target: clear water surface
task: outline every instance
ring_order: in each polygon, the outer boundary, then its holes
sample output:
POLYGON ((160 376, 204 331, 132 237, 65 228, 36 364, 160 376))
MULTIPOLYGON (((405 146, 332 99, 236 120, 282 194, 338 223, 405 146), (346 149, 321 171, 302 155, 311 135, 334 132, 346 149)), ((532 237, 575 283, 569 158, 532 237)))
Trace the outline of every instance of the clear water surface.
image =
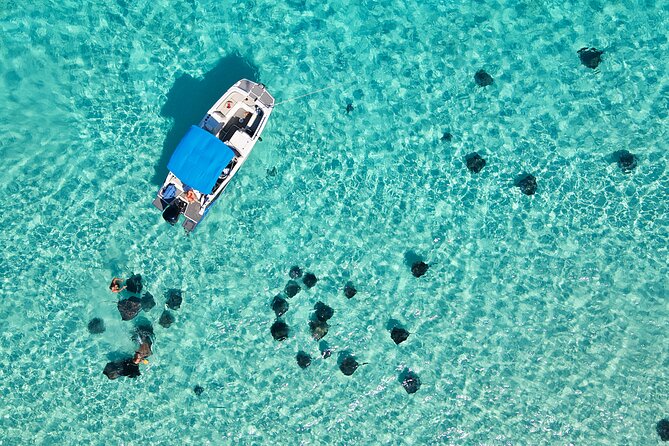
POLYGON ((0 445, 182 445, 261 444, 658 445, 655 422, 669 414, 668 279, 668 227, 669 1, 606 2, 498 1, 250 1, 218 4, 190 1, 30 2, 0 1, 0 155, 2 179, 0 250, 0 445), (150 203, 165 172, 166 162, 180 136, 230 84, 243 76, 264 82, 280 102, 327 87, 320 93, 278 105, 254 154, 204 224, 190 237, 162 222, 150 203), (155 325, 154 354, 139 379, 110 381, 100 373, 108 360, 133 351, 132 322, 122 322, 107 286, 111 276, 141 273, 160 305, 141 316, 155 325), (281 344, 270 338, 271 298, 283 288, 294 263, 319 276, 319 283, 290 300, 291 337, 281 344), (335 353, 323 361, 306 325, 313 306, 320 299, 336 309, 327 340, 335 353), (168 288, 182 288, 185 300, 169 330, 156 324, 168 288), (581 66, 576 51, 589 45, 606 51, 598 71, 581 66), (638 168, 626 175, 609 159, 612 152, 624 149, 638 155, 638 168), (348 351, 367 364, 347 378, 336 367, 340 353, 348 351), (515 177, 527 171, 537 176, 538 192, 530 198, 513 186, 515 177), (420 375, 422 389, 409 396, 397 380, 407 368, 420 375), (399 347, 391 341, 386 327, 395 318, 413 334, 399 347), (432 265, 425 277, 414 279, 405 262, 414 254, 432 265), (466 170, 463 157, 475 150, 488 161, 476 176, 466 170), (495 78, 488 88, 476 88, 472 75, 483 68, 495 78), (85 328, 92 317, 104 318, 107 331, 94 337, 85 328), (294 358, 299 349, 315 358, 309 368, 301 371, 294 358), (359 293, 348 301, 341 290, 350 279, 359 293), (445 130, 453 134, 452 142, 440 141, 445 130), (196 384, 206 389, 198 398, 192 390, 196 384))

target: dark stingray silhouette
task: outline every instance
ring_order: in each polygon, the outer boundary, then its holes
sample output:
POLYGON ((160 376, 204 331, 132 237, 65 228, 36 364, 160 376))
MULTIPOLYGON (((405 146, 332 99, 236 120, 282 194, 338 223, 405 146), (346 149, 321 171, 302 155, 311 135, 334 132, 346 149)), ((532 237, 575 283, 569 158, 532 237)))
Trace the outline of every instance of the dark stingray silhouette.
POLYGON ((287 301, 280 295, 278 295, 273 298, 272 305, 272 309, 275 313, 276 317, 280 317, 288 311, 289 305, 287 301))
POLYGON ((198 124, 207 111, 224 92, 237 81, 244 78, 254 81, 258 80, 258 69, 245 59, 238 55, 232 54, 220 59, 215 67, 204 75, 203 79, 196 79, 187 74, 183 74, 177 79, 167 95, 167 99, 160 112, 161 116, 173 119, 173 124, 164 141, 162 154, 156 164, 155 172, 151 182, 158 187, 162 185, 167 173, 167 164, 175 148, 190 126, 198 124))
POLYGON ((479 173, 483 168, 486 164, 486 160, 480 156, 477 152, 473 152, 465 157, 466 165, 468 170, 473 173, 479 173))
POLYGON ((604 52, 597 49, 593 47, 589 48, 585 47, 580 49, 577 53, 579 56, 581 63, 585 66, 592 69, 596 69, 601 61, 601 57, 604 52))
POLYGON ((310 355, 303 351, 299 351, 296 356, 296 359, 298 364, 300 368, 305 369, 311 364, 311 359, 310 355))
POLYGON ((132 358, 128 358, 122 360, 114 361, 107 363, 102 373, 111 380, 117 379, 118 377, 125 376, 129 378, 135 378, 140 376, 139 366, 132 363, 132 358))
POLYGON ((342 352, 340 359, 339 367, 342 373, 347 376, 351 376, 357 369, 360 365, 364 365, 368 363, 361 364, 357 362, 353 355, 349 354, 351 353, 342 352))
POLYGON ((449 132, 447 131, 442 135, 441 140, 444 141, 448 142, 452 141, 453 137, 453 135, 449 132))
POLYGON ((332 353, 332 350, 329 345, 326 341, 323 341, 319 342, 319 350, 323 359, 326 359, 330 357, 332 353))
POLYGON ((141 345, 145 343, 152 344, 155 336, 153 328, 150 322, 146 318, 140 317, 135 321, 135 325, 134 329, 132 333, 132 339, 137 343, 141 345))
POLYGON ((175 318, 170 311, 166 310, 164 310, 159 319, 159 323, 162 327, 167 328, 168 328, 175 322, 175 318))
POLYGON ((87 327, 89 332, 92 334, 99 334, 103 333, 106 329, 103 319, 99 318, 94 318, 89 321, 89 322, 87 327))
POLYGON ((529 174, 524 174, 526 175, 522 175, 515 180, 515 186, 519 187, 522 193, 529 196, 535 194, 537 187, 537 183, 536 179, 533 175, 529 174))
POLYGON ((657 422, 656 426, 656 430, 662 442, 663 441, 669 441, 669 419, 665 418, 657 422))
POLYGON ((299 266, 292 266, 289 272, 289 277, 292 279, 294 279, 302 277, 303 272, 299 266))
POLYGON ((142 279, 141 275, 137 274, 133 274, 130 278, 126 280, 125 285, 128 292, 137 294, 141 292, 143 288, 142 279))
POLYGON ((312 336, 314 340, 319 340, 326 336, 329 330, 329 326, 326 321, 314 320, 309 321, 309 325, 312 336))
POLYGON ((202 386, 198 385, 197 385, 193 388, 193 393, 194 391, 195 395, 199 396, 204 392, 204 388, 202 386))
POLYGON ((144 311, 148 311, 155 307, 156 303, 154 298, 152 294, 148 292, 145 292, 141 299, 141 304, 143 312, 144 311))
POLYGON ((314 313, 315 317, 320 321, 325 322, 329 320, 333 316, 334 312, 332 308, 320 301, 318 301, 314 307, 315 312, 314 313))
POLYGON ((637 157, 633 154, 626 150, 621 150, 615 152, 611 155, 612 161, 616 162, 619 168, 625 173, 629 173, 637 167, 637 157))
POLYGON ((293 297, 301 291, 301 287, 300 286, 297 282, 293 280, 289 280, 286 285, 284 289, 284 291, 288 298, 292 298, 293 297))
POLYGON ((178 310, 183 301, 182 294, 181 290, 175 289, 169 289, 166 295, 166 303, 167 307, 174 310, 178 310))
POLYGON ((419 261, 414 263, 411 267, 411 271, 414 276, 418 278, 422 276, 428 271, 429 267, 430 266, 423 261, 419 261))
POLYGON ((393 327, 390 332, 391 338, 394 342, 398 345, 403 342, 409 337, 410 333, 405 329, 401 327, 393 327))
POLYGON ((353 111, 354 109, 354 108, 353 104, 349 102, 346 106, 346 112, 347 114, 353 111))
POLYGON ((493 84, 494 81, 492 76, 485 71, 486 70, 481 69, 475 73, 474 79, 476 84, 480 87, 485 87, 493 84))
POLYGON ((303 280, 303 282, 307 288, 311 288, 317 284, 318 278, 312 273, 308 272, 304 275, 303 280))
POLYGON ((419 377, 414 372, 410 370, 405 368, 403 372, 399 375, 399 380, 407 393, 412 394, 416 392, 421 386, 421 381, 419 377))
POLYGON ((280 320, 276 320, 271 327, 271 333, 274 339, 278 341, 282 341, 288 338, 289 330, 289 326, 284 322, 280 320))
POLYGON ((121 315, 122 320, 126 321, 132 319, 137 316, 137 315, 141 309, 141 302, 139 298, 134 296, 129 297, 129 298, 122 300, 117 303, 117 307, 121 315))
POLYGON ((353 298, 357 293, 356 289, 351 282, 347 282, 344 288, 344 295, 349 299, 353 298))

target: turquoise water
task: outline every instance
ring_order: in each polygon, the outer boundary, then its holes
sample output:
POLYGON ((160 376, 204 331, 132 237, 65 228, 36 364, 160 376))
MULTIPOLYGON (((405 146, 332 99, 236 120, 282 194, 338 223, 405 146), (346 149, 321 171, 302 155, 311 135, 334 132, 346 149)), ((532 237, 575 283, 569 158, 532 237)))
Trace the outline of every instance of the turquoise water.
POLYGON ((237 5, 190 2, 17 2, 0 2, 0 157, 3 175, 0 325, 0 445, 272 444, 636 445, 659 444, 654 423, 669 415, 669 350, 667 346, 669 185, 667 172, 669 1, 587 2, 363 2, 248 1, 237 5), (320 93, 277 106, 250 160, 200 228, 189 237, 163 223, 151 204, 171 151, 181 135, 230 84, 243 76, 264 82, 279 102, 331 86, 320 93), (109 359, 133 352, 132 322, 122 322, 107 286, 112 276, 141 273, 160 305, 141 316, 155 324, 154 354, 138 379, 109 381, 100 373, 109 359), (320 277, 317 285, 290 300, 291 338, 279 344, 268 333, 274 318, 268 303, 287 283, 289 267, 296 264, 320 277), (323 361, 306 325, 313 306, 320 299, 336 309, 327 337, 334 356, 323 361), (185 300, 171 328, 157 325, 167 289, 182 288, 185 300), (597 72, 581 65, 575 51, 589 45, 606 51, 597 72), (636 154, 640 165, 626 175, 608 157, 621 148, 636 154), (367 363, 347 378, 337 369, 337 357, 346 350, 367 363), (537 195, 523 196, 512 183, 524 171, 537 176, 537 195), (391 318, 401 321, 413 335, 396 347, 386 329, 391 318), (413 278, 405 261, 413 253, 432 265, 424 278, 413 278), (407 367, 420 376, 422 388, 409 396, 398 379, 407 367), (488 161, 481 174, 471 175, 463 158, 475 150, 488 161), (483 67, 496 79, 491 87, 476 88, 472 75, 483 67), (107 329, 102 335, 89 335, 86 325, 94 317, 104 318, 107 329), (315 358, 308 369, 300 370, 294 357, 302 349, 315 358), (341 290, 350 279, 359 293, 348 301, 341 290), (439 139, 446 130, 455 135, 450 143, 439 139), (206 389, 198 398, 192 390, 196 384, 206 389))

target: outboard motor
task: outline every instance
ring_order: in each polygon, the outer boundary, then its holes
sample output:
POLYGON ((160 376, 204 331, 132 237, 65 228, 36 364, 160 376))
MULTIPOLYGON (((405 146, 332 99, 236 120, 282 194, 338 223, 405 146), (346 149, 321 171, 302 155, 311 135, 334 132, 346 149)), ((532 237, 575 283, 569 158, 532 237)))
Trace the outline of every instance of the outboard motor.
POLYGON ((162 216, 164 220, 168 223, 173 226, 179 221, 179 217, 181 213, 181 210, 177 203, 172 203, 163 210, 162 216))

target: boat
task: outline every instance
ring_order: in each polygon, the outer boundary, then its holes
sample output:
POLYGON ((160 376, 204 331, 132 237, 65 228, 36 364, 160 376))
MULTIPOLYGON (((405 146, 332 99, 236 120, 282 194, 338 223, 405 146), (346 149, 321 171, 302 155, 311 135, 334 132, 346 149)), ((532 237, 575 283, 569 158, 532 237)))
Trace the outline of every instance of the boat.
POLYGON ((198 125, 192 125, 177 146, 168 163, 169 172, 153 203, 162 213, 163 219, 174 227, 184 215, 183 226, 188 234, 193 231, 204 218, 248 158, 255 144, 260 139, 274 105, 275 100, 262 84, 242 79, 229 88, 217 102, 211 107, 198 125))

